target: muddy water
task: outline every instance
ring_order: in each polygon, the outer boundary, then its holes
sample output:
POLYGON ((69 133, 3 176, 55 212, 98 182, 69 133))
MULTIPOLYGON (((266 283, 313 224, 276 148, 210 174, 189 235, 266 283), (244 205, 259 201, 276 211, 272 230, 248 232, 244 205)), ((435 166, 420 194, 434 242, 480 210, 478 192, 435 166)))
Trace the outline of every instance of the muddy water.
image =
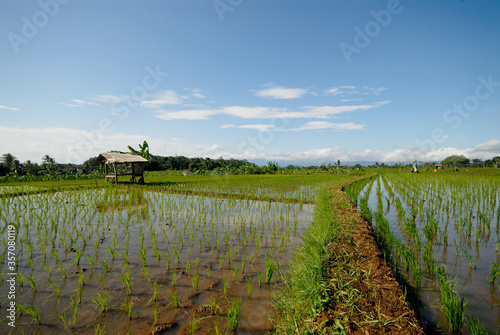
POLYGON ((222 331, 228 330, 228 310, 231 303, 237 299, 241 301, 236 334, 261 333, 270 327, 269 319, 273 314, 270 304, 274 286, 280 282, 276 269, 270 282, 266 284, 266 261, 284 268, 303 232, 311 222, 314 207, 310 205, 289 204, 183 196, 149 192, 139 193, 94 191, 67 192, 51 195, 35 195, 14 198, 1 206, 3 241, 0 251, 5 255, 2 264, 4 279, 0 282, 1 310, 0 333, 25 334, 33 333, 50 334, 93 334, 104 327, 104 334, 146 334, 155 329, 158 333, 173 334, 186 333, 192 325, 196 326, 196 333, 222 331), (17 228, 16 302, 23 306, 32 306, 39 312, 41 324, 37 324, 26 312, 16 316, 15 327, 10 327, 5 318, 9 287, 5 279, 8 271, 6 257, 7 224, 15 224, 17 228), (99 297, 108 296, 106 310, 102 313, 98 307, 99 297), (126 277, 130 277, 132 294, 126 292, 126 277), (131 305, 130 319, 127 311, 131 305))
MULTIPOLYGON (((436 232, 436 237, 432 243, 432 250, 438 265, 446 266, 448 277, 456 282, 455 290, 467 301, 467 319, 478 318, 483 327, 491 333, 495 333, 500 323, 500 292, 499 277, 494 284, 489 283, 489 279, 492 262, 500 260, 500 255, 497 247, 499 239, 499 233, 497 220, 494 216, 489 223, 490 229, 486 232, 478 230, 478 212, 486 210, 486 206, 484 202, 479 206, 475 205, 472 213, 467 208, 467 217, 464 210, 463 215, 444 214, 444 208, 439 209, 433 208, 435 213, 434 217, 439 221, 438 227, 443 231, 436 232), (464 234, 458 227, 470 218, 472 224, 471 235, 464 234), (447 244, 442 233, 447 232, 447 244)), ((424 272, 421 287, 416 289, 419 301, 419 311, 421 318, 429 328, 435 328, 448 333, 447 322, 440 308, 440 296, 437 276, 424 272)), ((399 197, 408 218, 410 214, 410 207, 402 194, 397 191, 396 183, 388 182, 396 197, 391 197, 380 177, 375 180, 369 196, 368 204, 372 212, 377 211, 377 188, 380 187, 384 206, 384 216, 389 222, 391 230, 398 239, 408 243, 402 228, 403 222, 396 209, 395 198, 399 197)), ((420 203, 423 210, 432 208, 432 192, 427 189, 427 193, 423 192, 415 203, 420 203)), ((425 244, 427 240, 422 230, 427 221, 426 215, 421 210, 417 216, 416 221, 421 241, 425 244)), ((497 211, 499 206, 499 197, 491 203, 493 211, 497 211)), ((405 280, 410 281, 408 273, 399 266, 400 274, 404 276, 405 280)), ((421 267, 425 269, 423 258, 419 255, 421 267)), ((368 184, 361 193, 361 197, 368 191, 368 184)), ((466 333, 468 328, 464 327, 466 333)))

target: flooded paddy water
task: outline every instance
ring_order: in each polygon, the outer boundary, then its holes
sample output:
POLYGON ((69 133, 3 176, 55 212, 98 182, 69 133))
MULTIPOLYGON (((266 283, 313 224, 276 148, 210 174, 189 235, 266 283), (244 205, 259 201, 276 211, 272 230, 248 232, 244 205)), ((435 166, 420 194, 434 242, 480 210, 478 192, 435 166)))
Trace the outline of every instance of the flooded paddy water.
POLYGON ((351 191, 360 209, 371 221, 379 242, 385 249, 385 253, 401 282, 406 284, 407 289, 428 331, 471 333, 475 330, 482 329, 497 334, 500 321, 500 236, 499 232, 500 218, 500 183, 498 178, 486 177, 465 178, 450 176, 437 176, 388 174, 379 176, 354 187, 351 191), (450 296, 457 300, 451 304, 445 298, 449 288, 454 292, 450 296))
POLYGON ((279 280, 278 270, 288 262, 302 232, 312 221, 314 206, 310 205, 213 198, 170 194, 132 189, 109 188, 1 198, 0 213, 2 240, 0 247, 2 275, 0 290, 2 309, 9 304, 8 294, 11 288, 5 277, 10 273, 15 273, 15 301, 17 308, 14 328, 1 312, 0 332, 16 334, 58 334, 62 333, 87 334, 165 333, 169 334, 226 331, 234 330, 236 334, 258 333, 268 329, 273 312, 270 305, 274 286, 279 280), (11 232, 16 248, 15 268, 11 269, 8 260, 8 243, 11 232))

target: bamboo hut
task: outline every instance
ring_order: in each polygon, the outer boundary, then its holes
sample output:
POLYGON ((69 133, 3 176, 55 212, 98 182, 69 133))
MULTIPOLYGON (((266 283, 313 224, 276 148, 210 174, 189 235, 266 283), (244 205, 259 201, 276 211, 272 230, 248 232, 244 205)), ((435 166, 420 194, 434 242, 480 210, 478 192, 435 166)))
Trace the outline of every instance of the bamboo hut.
POLYGON ((148 162, 148 160, 138 155, 126 154, 109 152, 107 153, 101 153, 95 161, 100 164, 105 164, 105 180, 107 181, 112 178, 115 178, 114 182, 118 184, 118 176, 131 176, 130 182, 136 182, 136 177, 138 183, 144 183, 144 164, 148 162))

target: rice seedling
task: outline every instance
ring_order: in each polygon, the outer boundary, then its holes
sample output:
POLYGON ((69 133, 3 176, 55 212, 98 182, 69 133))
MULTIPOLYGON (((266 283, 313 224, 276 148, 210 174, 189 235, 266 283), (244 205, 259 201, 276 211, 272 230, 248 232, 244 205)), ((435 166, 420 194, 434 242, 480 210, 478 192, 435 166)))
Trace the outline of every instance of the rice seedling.
POLYGON ((212 296, 209 297, 209 305, 211 315, 215 315, 221 312, 222 310, 219 306, 219 301, 220 301, 217 297, 212 295, 212 296))
POLYGON ((34 292, 37 292, 37 285, 36 280, 33 274, 32 274, 29 276, 24 275, 26 279, 27 279, 30 284, 30 285, 34 292))
POLYGON ((196 331, 198 327, 201 320, 201 317, 200 319, 196 319, 195 317, 188 323, 187 327, 188 333, 192 335, 196 334, 196 331))
POLYGON ((151 278, 150 273, 147 267, 143 267, 142 270, 143 275, 147 278, 148 282, 149 284, 151 280, 151 278))
POLYGON ((156 302, 157 300, 158 289, 158 285, 156 281, 154 283, 153 290, 153 294, 149 301, 148 301, 147 305, 149 305, 153 302, 156 302))
POLYGON ((480 322, 477 318, 472 318, 468 323, 470 334, 475 335, 488 335, 488 333, 482 326, 480 322))
POLYGON ((104 330, 106 327, 106 325, 98 324, 94 326, 94 334, 96 335, 100 335, 104 334, 104 330))
POLYGON ((103 313, 107 310, 108 298, 108 293, 106 292, 102 294, 100 293, 98 293, 96 298, 93 298, 92 300, 96 305, 96 307, 99 311, 99 313, 103 313))
POLYGON ((176 285, 177 277, 177 271, 174 271, 172 275, 172 286, 175 286, 176 285))
POLYGON ((226 277, 224 277, 223 282, 223 290, 225 296, 227 294, 228 282, 228 278, 226 277))
POLYGON ((53 288, 54 292, 55 293, 57 298, 59 299, 60 295, 60 289, 51 279, 47 279, 47 283, 53 288))
POLYGON ((493 262, 492 268, 491 270, 489 280, 490 283, 494 283, 494 282, 496 279, 500 274, 500 261, 495 262, 494 260, 493 262))
POLYGON ((20 309, 22 313, 25 313, 32 317, 32 321, 33 321, 40 325, 41 323, 41 316, 39 310, 32 306, 33 305, 23 304, 17 304, 18 308, 20 309))
POLYGON ((122 283, 124 287, 124 289, 128 296, 130 296, 132 293, 132 285, 130 273, 126 273, 119 276, 119 279, 122 283))
POLYGON ((200 276, 198 275, 196 275, 191 278, 193 289, 196 291, 198 291, 199 281, 200 276))
POLYGON ((270 283, 273 276, 274 272, 276 266, 275 265, 270 258, 267 257, 267 254, 266 257, 266 265, 265 263, 266 269, 266 283, 270 283))
POLYGON ((461 332, 462 330, 465 319, 465 308, 467 303, 465 302, 463 297, 460 299, 457 293, 454 291, 455 283, 449 281, 446 276, 444 268, 440 267, 437 269, 439 285, 440 285, 441 300, 445 314, 447 318, 449 326, 453 332, 461 332))
POLYGON ((74 328, 76 323, 79 306, 79 302, 74 300, 73 297, 70 296, 70 304, 73 310, 72 311, 72 319, 70 324, 70 328, 74 328))
POLYGON ((106 273, 110 271, 110 268, 109 268, 107 260, 101 260, 101 265, 103 268, 105 272, 106 273))
POLYGON ((146 253, 146 249, 144 246, 140 248, 140 255, 143 267, 146 267, 147 260, 146 253))
POLYGON ((233 331, 235 330, 239 323, 238 319, 240 312, 241 298, 237 297, 232 300, 228 311, 228 328, 233 331))
POLYGON ((115 258, 115 250, 117 249, 115 249, 110 246, 109 245, 107 250, 110 255, 111 255, 111 259, 114 260, 115 258))
POLYGON ((175 308, 177 308, 181 307, 181 305, 179 300, 178 295, 176 290, 174 290, 164 298, 175 308))
POLYGON ((235 282, 236 284, 237 280, 238 272, 239 268, 235 267, 234 267, 232 271, 233 275, 233 282, 235 282))
POLYGON ((68 325, 67 320, 67 318, 64 310, 62 314, 59 314, 56 310, 55 312, 56 315, 61 321, 63 325, 63 329, 66 330, 67 330, 68 325))
POLYGON ((164 255, 164 260, 166 267, 166 271, 168 272, 170 268, 170 255, 167 250, 164 255))
POLYGON ((252 278, 250 277, 246 277, 245 280, 247 284, 247 294, 248 298, 251 298, 252 290, 252 278))
POLYGON ((247 259, 243 258, 241 264, 241 272, 244 273, 245 269, 246 260, 247 259))
POLYGON ((123 313, 127 315, 128 319, 131 320, 132 318, 133 304, 132 297, 126 297, 122 303, 120 304, 119 308, 123 313))

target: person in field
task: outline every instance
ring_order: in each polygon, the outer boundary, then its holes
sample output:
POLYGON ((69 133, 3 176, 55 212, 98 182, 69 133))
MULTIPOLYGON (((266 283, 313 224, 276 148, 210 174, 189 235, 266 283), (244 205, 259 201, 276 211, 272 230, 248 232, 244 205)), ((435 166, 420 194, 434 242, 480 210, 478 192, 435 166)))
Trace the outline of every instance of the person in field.
POLYGON ((413 172, 419 173, 418 169, 417 168, 417 162, 414 158, 412 166, 412 170, 411 173, 415 173, 413 172))

